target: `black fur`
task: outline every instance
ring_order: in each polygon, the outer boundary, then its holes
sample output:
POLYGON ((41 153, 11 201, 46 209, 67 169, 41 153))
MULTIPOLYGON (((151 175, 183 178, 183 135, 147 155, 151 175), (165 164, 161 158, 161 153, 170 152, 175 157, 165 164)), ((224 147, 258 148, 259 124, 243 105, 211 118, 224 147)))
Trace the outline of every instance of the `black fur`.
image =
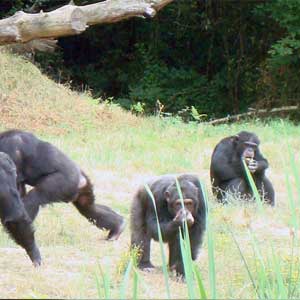
POLYGON ((34 235, 34 231, 32 226, 32 222, 27 213, 18 191, 16 181, 17 176, 16 167, 14 163, 7 154, 0 152, 0 215, 1 223, 9 234, 15 241, 19 245, 24 248, 35 266, 40 265, 41 261, 40 253, 35 241, 34 235))
MULTIPOLYGON (((174 175, 164 175, 153 180, 147 183, 155 199, 156 205, 163 241, 169 244, 169 267, 176 270, 177 274, 184 274, 183 265, 180 248, 179 229, 182 225, 182 221, 175 221, 176 213, 172 208, 172 203, 179 198, 174 175), (170 200, 166 199, 167 194, 170 200)), ((150 247, 151 239, 159 241, 156 217, 153 203, 144 186, 141 186, 137 192, 134 198, 131 209, 131 248, 138 247, 141 251, 141 256, 139 260, 139 266, 141 269, 148 268, 154 268, 150 261, 150 247)), ((182 190, 183 199, 193 199, 193 210, 194 224, 189 229, 189 234, 191 245, 192 260, 196 260, 198 250, 201 244, 206 225, 206 209, 201 187, 198 177, 194 175, 184 174, 178 177, 178 181, 182 190)))
POLYGON ((56 202, 72 202, 82 215, 95 224, 97 227, 109 230, 108 239, 117 239, 121 233, 124 227, 124 219, 118 214, 108 207, 103 205, 96 204, 92 185, 86 174, 71 160, 66 155, 53 145, 47 142, 41 140, 31 133, 19 130, 10 130, 0 134, 0 151, 7 153, 15 163, 17 171, 17 184, 20 194, 22 195, 24 204, 30 218, 34 220, 39 210, 40 206, 56 202), (29 185, 34 188, 27 193, 25 185, 29 185))
POLYGON ((257 169, 251 174, 259 191, 267 203, 274 206, 275 200, 275 194, 272 184, 266 176, 265 171, 269 166, 268 161, 264 158, 259 149, 260 140, 254 133, 243 131, 234 136, 230 136, 223 139, 218 143, 213 152, 211 160, 210 173, 213 190, 213 192, 217 197, 218 201, 225 203, 226 201, 226 192, 237 193, 248 198, 252 196, 252 191, 247 179, 244 167, 242 161, 247 151, 252 151, 254 156, 253 158, 257 163, 257 169))

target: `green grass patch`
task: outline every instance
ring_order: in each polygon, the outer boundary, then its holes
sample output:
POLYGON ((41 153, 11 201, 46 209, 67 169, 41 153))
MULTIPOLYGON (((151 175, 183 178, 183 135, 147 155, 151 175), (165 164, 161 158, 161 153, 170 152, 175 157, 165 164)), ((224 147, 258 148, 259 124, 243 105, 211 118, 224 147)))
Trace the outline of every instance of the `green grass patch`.
MULTIPOLYGON (((299 277, 300 272, 299 249, 300 175, 299 170, 300 127, 288 121, 274 120, 265 123, 256 121, 212 127, 201 124, 184 124, 174 118, 162 119, 154 117, 146 118, 137 118, 115 106, 104 103, 98 105, 86 94, 73 93, 67 87, 55 84, 41 74, 36 67, 22 59, 0 52, 0 65, 1 129, 18 128, 33 131, 44 139, 56 145, 70 156, 90 177, 94 185, 97 202, 110 206, 124 215, 129 222, 129 209, 134 193, 140 184, 153 175, 188 172, 197 174, 207 191, 206 197, 209 208, 207 232, 198 260, 190 264, 189 254, 185 253, 185 265, 192 271, 186 284, 166 273, 166 263, 161 254, 166 252, 165 246, 153 242, 152 253, 153 263, 158 266, 153 273, 145 273, 136 269, 134 261, 128 254, 130 241, 129 225, 117 242, 105 242, 106 232, 100 231, 81 216, 71 204, 58 204, 42 208, 35 223, 37 241, 41 249, 43 264, 41 268, 34 269, 24 251, 13 242, 1 228, 0 235, 0 262, 1 266, 0 287, 2 298, 112 298, 129 297, 135 299, 190 298, 194 297, 232 299, 263 299, 300 298, 299 277), (262 213, 256 204, 234 203, 224 207, 214 201, 210 188, 209 168, 211 154, 216 144, 225 136, 236 134, 242 130, 255 131, 261 140, 261 151, 269 162, 268 176, 274 185, 276 196, 276 206, 272 208, 265 206, 262 213)), ((189 251, 183 242, 182 251, 189 251)))

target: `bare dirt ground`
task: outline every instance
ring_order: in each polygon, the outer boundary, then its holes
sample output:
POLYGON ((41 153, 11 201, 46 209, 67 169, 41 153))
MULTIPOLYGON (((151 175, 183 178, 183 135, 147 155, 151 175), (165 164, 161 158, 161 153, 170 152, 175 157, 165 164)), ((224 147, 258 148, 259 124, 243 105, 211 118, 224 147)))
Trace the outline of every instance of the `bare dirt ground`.
MULTIPOLYGON (((70 205, 58 204, 41 209, 40 213, 36 221, 36 237, 39 244, 43 259, 43 265, 39 268, 33 268, 30 261, 23 250, 10 241, 6 234, 1 233, 0 262, 1 267, 0 282, 1 297, 8 298, 95 298, 101 296, 101 292, 97 291, 96 277, 102 282, 101 270, 110 276, 111 284, 112 298, 119 298, 120 285, 122 281, 124 268, 128 253, 130 239, 129 222, 129 207, 134 194, 139 185, 156 174, 135 173, 123 174, 108 170, 95 170, 91 174, 98 202, 112 207, 126 217, 127 226, 118 241, 110 242, 105 240, 106 232, 100 231, 94 226, 90 224, 70 205)), ((283 239, 288 240, 292 232, 282 221, 276 218, 272 209, 267 210, 267 215, 258 217, 251 209, 243 208, 237 209, 233 208, 221 209, 217 206, 215 210, 216 223, 225 222, 230 223, 231 227, 241 231, 251 228, 262 242, 267 239, 283 239)), ((139 298, 166 298, 161 265, 161 261, 158 243, 152 243, 152 259, 157 268, 151 273, 140 272, 140 281, 139 298)), ((220 267, 227 263, 231 264, 230 276, 239 282, 238 275, 241 271, 240 263, 227 257, 232 250, 232 244, 225 239, 221 248, 215 250, 223 252, 215 262, 226 260, 220 263, 220 267)), ((170 281, 171 290, 173 298, 187 298, 186 285, 173 277, 170 281)), ((208 283, 207 278, 207 265, 208 257, 206 243, 204 243, 197 262, 203 271, 204 281, 208 283)), ((208 184, 208 169, 198 175, 208 184)), ((239 233, 241 237, 241 242, 246 245, 249 241, 249 237, 239 233)), ((216 229, 216 235, 220 234, 224 238, 220 223, 216 229)), ((281 199, 283 195, 279 188, 276 198, 281 199)), ((238 295, 243 296, 246 289, 240 288, 238 295)), ((127 291, 130 298, 131 287, 129 286, 127 291)), ((220 283, 220 289, 225 288, 220 283)), ((282 205, 280 200, 278 206, 282 205)))
MULTIPOLYGON (((103 277, 108 277, 110 294, 105 298, 120 298, 120 286, 124 277, 124 268, 127 262, 130 239, 129 222, 129 209, 132 197, 137 187, 151 176, 174 170, 178 172, 188 170, 199 175, 210 192, 209 169, 211 152, 218 141, 225 136, 236 133, 241 130, 250 130, 258 133, 262 141, 263 152, 271 163, 268 172, 276 190, 277 204, 275 208, 266 208, 264 214, 260 214, 251 206, 231 206, 223 207, 210 200, 212 206, 210 218, 213 228, 215 248, 216 281, 219 298, 253 298, 253 289, 239 253, 226 229, 228 225, 234 233, 251 267, 256 263, 248 231, 253 231, 264 255, 274 248, 281 260, 285 272, 285 262, 290 260, 289 246, 293 235, 299 234, 290 229, 291 210, 289 206, 285 177, 293 165, 286 157, 288 146, 297 154, 300 146, 299 127, 289 123, 283 131, 283 121, 265 124, 258 122, 216 127, 192 126, 173 120, 162 122, 156 118, 139 118, 108 103, 99 104, 85 94, 81 95, 51 81, 29 62, 4 52, 0 52, 0 95, 1 129, 20 128, 35 132, 56 145, 82 166, 94 184, 97 201, 111 207, 126 217, 127 227, 117 242, 105 241, 106 232, 100 231, 79 214, 71 204, 57 204, 43 208, 35 222, 37 240, 44 261, 40 268, 33 268, 23 249, 14 244, 0 226, 0 298, 104 298, 103 277), (97 290, 97 277, 100 288, 97 290)), ((138 298, 166 299, 166 295, 158 243, 152 243, 152 261, 158 268, 152 273, 139 272, 138 298)), ((200 269, 205 288, 209 290, 208 255, 206 239, 196 262, 200 269)), ((169 280, 172 298, 187 298, 187 286, 173 277, 169 280)), ((131 282, 126 288, 128 299, 132 294, 131 282)), ((295 180, 291 179, 292 187, 297 199, 295 180)))
MULTIPOLYGON (((119 269, 124 268, 125 258, 129 248, 130 235, 129 230, 129 207, 134 192, 140 184, 152 176, 152 174, 137 174, 122 177, 111 171, 101 171, 97 170, 92 176, 98 201, 112 207, 113 200, 115 209, 125 216, 127 224, 126 229, 117 241, 109 242, 105 240, 107 233, 99 230, 94 226, 86 221, 71 205, 59 204, 42 208, 36 221, 36 238, 39 244, 43 259, 43 265, 37 269, 33 268, 29 259, 23 250, 10 241, 5 233, 0 233, 4 246, 0 246, 0 262, 1 268, 0 283, 1 297, 6 298, 79 298, 94 298, 99 296, 96 286, 96 275, 101 279, 101 275, 98 265, 111 276, 115 292, 112 296, 118 298, 118 285, 122 279, 122 274, 119 274, 119 269)), ((151 274, 141 274, 144 279, 144 289, 148 297, 153 298, 164 295, 163 286, 159 284, 160 288, 152 289, 151 284, 147 285, 147 281, 161 282, 162 276, 160 267, 151 274)), ((156 265, 161 266, 159 250, 156 244, 153 250, 153 261, 156 265)), ((183 285, 175 281, 171 285, 179 286, 183 285)))

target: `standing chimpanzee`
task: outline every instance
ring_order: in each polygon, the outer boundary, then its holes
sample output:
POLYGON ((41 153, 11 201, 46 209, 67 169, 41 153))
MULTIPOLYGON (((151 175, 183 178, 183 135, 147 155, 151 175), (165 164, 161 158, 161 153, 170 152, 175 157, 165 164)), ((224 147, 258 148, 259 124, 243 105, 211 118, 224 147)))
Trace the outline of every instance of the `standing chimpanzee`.
POLYGON ((50 143, 42 141, 31 133, 19 130, 10 130, 0 134, 0 151, 7 153, 15 163, 17 170, 17 184, 26 209, 30 218, 34 220, 38 212, 40 206, 55 202, 72 202, 82 215, 99 228, 104 228, 109 230, 108 239, 111 240, 117 239, 125 227, 125 222, 123 218, 107 206, 96 204, 92 185, 89 179, 80 168, 63 153, 50 143), (25 185, 29 185, 33 187, 26 195, 25 185))
MULTIPOLYGON (((147 183, 154 197, 163 241, 168 243, 169 249, 169 266, 171 270, 175 269, 178 275, 183 275, 184 271, 180 247, 180 241, 179 228, 181 228, 185 219, 187 221, 191 248, 192 259, 195 260, 197 255, 198 250, 202 242, 202 238, 206 227, 206 208, 201 186, 197 176, 190 174, 184 174, 177 177, 181 190, 183 199, 184 207, 182 207, 182 203, 176 186, 175 175, 165 175, 154 179, 147 183)), ((141 251, 141 255, 138 266, 142 269, 149 269, 154 268, 150 261, 150 247, 151 239, 159 241, 156 216, 153 203, 150 196, 143 185, 138 190, 134 198, 131 209, 131 248, 137 247, 141 251)))
POLYGON ((35 242, 34 233, 32 226, 32 222, 27 213, 18 191, 17 186, 17 178, 16 167, 14 163, 6 153, 0 152, 0 218, 2 224, 10 235, 16 242, 18 244, 24 248, 35 266, 40 265, 41 262, 41 258, 39 250, 35 242))
POLYGON ((218 201, 224 203, 226 202, 226 193, 237 193, 241 196, 249 198, 253 194, 247 178, 243 163, 244 160, 253 178, 257 188, 266 202, 273 206, 274 204, 274 190, 272 184, 265 175, 265 171, 268 167, 268 161, 261 155, 259 148, 260 141, 256 134, 246 131, 242 131, 234 136, 230 136, 223 139, 218 143, 213 152, 211 161, 210 172, 211 180, 214 194, 216 194, 218 201))

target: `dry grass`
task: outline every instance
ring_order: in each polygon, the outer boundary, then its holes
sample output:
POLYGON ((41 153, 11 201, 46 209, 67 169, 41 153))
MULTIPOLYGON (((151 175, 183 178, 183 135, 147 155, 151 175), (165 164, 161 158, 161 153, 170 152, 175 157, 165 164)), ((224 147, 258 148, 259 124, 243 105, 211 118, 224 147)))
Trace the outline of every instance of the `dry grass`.
MULTIPOLYGON (((274 246, 284 262, 289 260, 289 246, 292 235, 288 227, 291 213, 288 205, 285 177, 289 163, 286 157, 287 143, 296 154, 300 146, 299 128, 290 124, 283 125, 279 122, 273 122, 266 126, 258 123, 216 127, 185 125, 173 119, 162 121, 156 118, 137 118, 113 106, 104 104, 96 106, 88 96, 70 92, 67 87, 58 85, 41 75, 38 69, 21 59, 5 53, 0 53, 1 127, 26 129, 37 133, 63 150, 87 172, 94 183, 97 201, 110 206, 121 213, 129 222, 129 207, 134 193, 138 186, 152 175, 186 172, 197 173, 209 189, 209 167, 211 154, 216 143, 223 137, 245 129, 257 132, 262 140, 262 150, 271 163, 269 174, 276 191, 277 205, 275 209, 267 208, 263 214, 258 213, 252 205, 230 205, 223 207, 212 201, 211 217, 215 241, 215 251, 218 298, 251 298, 255 296, 240 256, 226 227, 233 231, 250 265, 254 267, 256 262, 253 258, 250 230, 254 233, 264 254, 270 253, 270 245, 274 246)), ((42 209, 36 221, 36 237, 42 252, 43 264, 40 268, 34 269, 25 253, 10 240, 4 232, 0 232, 0 261, 1 269, 0 282, 1 298, 98 298, 95 276, 100 276, 99 266, 110 275, 111 281, 112 298, 119 298, 120 284, 124 275, 120 273, 128 253, 130 235, 128 226, 118 241, 108 242, 104 240, 106 234, 87 222, 71 205, 57 204, 42 209)), ((139 298, 166 298, 161 265, 159 246, 155 242, 152 253, 153 262, 158 268, 151 274, 140 272, 139 298)), ((207 244, 205 240, 197 262, 201 270, 205 285, 208 288, 208 263, 207 244)), ((187 298, 186 285, 173 278, 170 282, 171 294, 173 298, 187 298)), ((130 298, 131 285, 126 290, 130 298)))
POLYGON ((21 128, 49 134, 66 134, 75 131, 84 133, 86 130, 100 128, 110 122, 118 124, 120 119, 125 124, 134 124, 136 120, 134 116, 117 108, 111 109, 110 105, 99 105, 86 94, 81 94, 73 92, 65 86, 57 84, 41 74, 38 68, 34 66, 31 62, 2 51, 0 54, 0 72, 1 76, 0 91, 0 100, 1 104, 0 109, 2 127, 9 128, 21 128))

